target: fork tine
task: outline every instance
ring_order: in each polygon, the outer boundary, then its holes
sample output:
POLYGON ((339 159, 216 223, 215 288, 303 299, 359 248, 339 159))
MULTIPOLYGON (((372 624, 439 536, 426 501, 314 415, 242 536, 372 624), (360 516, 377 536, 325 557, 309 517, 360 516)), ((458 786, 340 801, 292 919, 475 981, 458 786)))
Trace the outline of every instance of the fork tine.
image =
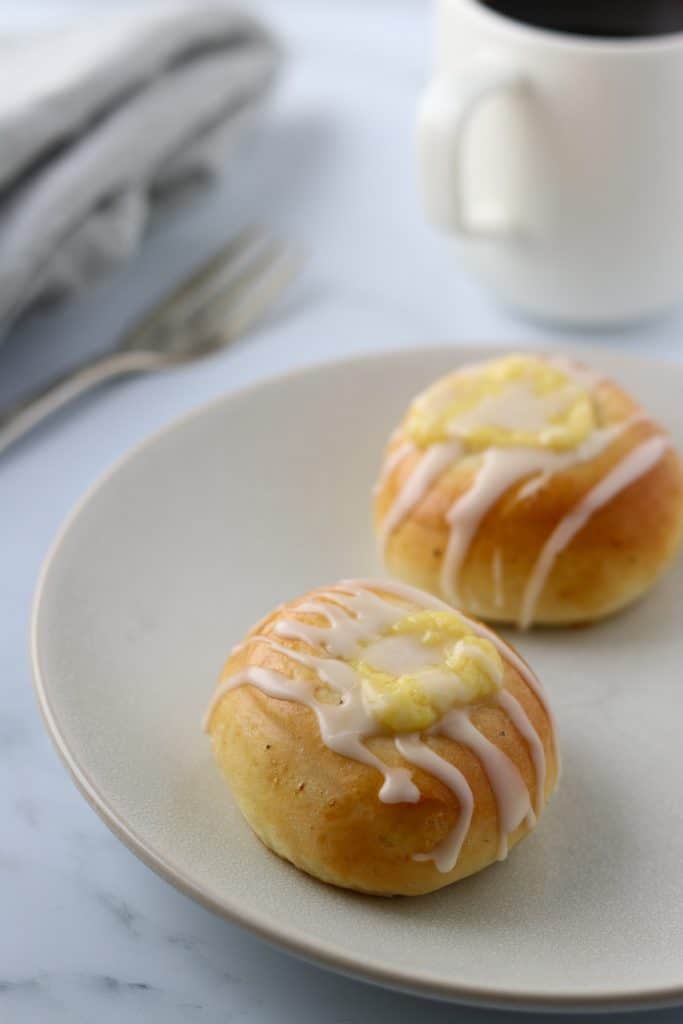
POLYGON ((265 231, 262 226, 255 224, 247 227, 218 250, 187 278, 163 297, 152 310, 137 321, 125 335, 121 347, 127 349, 143 347, 145 337, 171 323, 177 316, 182 317, 188 302, 199 289, 206 287, 223 273, 234 263, 238 263, 243 254, 265 236, 265 231))
POLYGON ((261 317, 266 313, 293 278, 298 274, 305 262, 304 252, 297 247, 282 245, 276 255, 268 261, 262 261, 260 271, 241 281, 236 296, 228 300, 226 293, 221 293, 206 311, 208 321, 215 329, 215 334, 207 334, 207 348, 220 348, 242 335, 261 317))
POLYGON ((195 315, 188 317, 188 325, 192 326, 196 324, 201 332, 205 324, 209 327, 218 327, 223 318, 229 316, 244 299, 251 290, 256 287, 287 254, 294 252, 291 244, 271 237, 254 252, 236 273, 232 275, 223 288, 210 298, 196 311, 195 315))

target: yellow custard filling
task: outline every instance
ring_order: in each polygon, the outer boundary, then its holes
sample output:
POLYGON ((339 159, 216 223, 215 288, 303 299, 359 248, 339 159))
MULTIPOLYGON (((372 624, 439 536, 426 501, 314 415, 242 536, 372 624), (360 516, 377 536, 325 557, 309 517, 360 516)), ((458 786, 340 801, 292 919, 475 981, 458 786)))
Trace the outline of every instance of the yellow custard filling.
POLYGON ((420 448, 448 440, 460 440, 468 451, 480 451, 489 447, 531 446, 563 451, 580 445, 596 426, 595 411, 589 393, 563 369, 543 358, 521 355, 512 355, 464 370, 436 383, 413 402, 406 423, 406 433, 420 448))
POLYGON ((395 733, 419 732, 432 726, 447 712, 455 707, 464 706, 490 698, 502 688, 503 664, 497 649, 489 640, 475 635, 465 620, 455 612, 439 611, 422 611, 404 616, 393 626, 389 635, 383 642, 385 652, 388 648, 398 660, 403 656, 413 662, 423 656, 424 664, 406 673, 398 674, 372 664, 373 644, 367 650, 367 658, 356 661, 353 666, 361 677, 364 699, 373 716, 386 728, 395 733))

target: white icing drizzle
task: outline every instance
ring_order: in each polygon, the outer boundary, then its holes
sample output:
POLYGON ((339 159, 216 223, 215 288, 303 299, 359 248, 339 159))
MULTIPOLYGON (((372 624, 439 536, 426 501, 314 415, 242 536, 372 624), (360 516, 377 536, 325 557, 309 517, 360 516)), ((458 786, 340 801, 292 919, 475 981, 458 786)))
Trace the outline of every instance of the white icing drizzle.
MULTIPOLYGON (((360 677, 347 661, 371 654, 372 662, 385 671, 409 670, 411 665, 429 665, 435 656, 414 637, 385 635, 413 607, 453 611, 447 604, 417 589, 396 582, 346 581, 295 606, 291 611, 316 616, 316 622, 304 622, 296 618, 282 618, 273 629, 277 637, 304 642, 310 648, 325 651, 322 656, 284 646, 272 635, 253 635, 246 643, 261 643, 312 670, 312 680, 291 679, 278 671, 249 665, 218 686, 204 721, 208 730, 211 715, 227 692, 248 683, 272 697, 300 702, 315 713, 323 742, 335 752, 378 769, 384 779, 378 797, 386 803, 419 801, 420 793, 406 768, 389 766, 369 750, 364 741, 373 736, 387 735, 365 702, 360 677), (315 693, 322 682, 340 698, 336 703, 327 695, 315 693), (378 590, 396 598, 400 603, 381 597, 378 590)), ((431 735, 446 735, 470 748, 479 760, 490 781, 498 807, 500 841, 498 856, 506 856, 508 837, 526 817, 530 825, 535 821, 528 789, 514 763, 471 724, 468 709, 449 711, 430 731, 431 735)), ((453 869, 470 826, 474 805, 473 795, 464 775, 425 744, 417 734, 394 736, 395 747, 405 760, 439 778, 457 797, 460 810, 455 828, 432 852, 416 855, 415 860, 433 860, 440 872, 453 869)), ((496 699, 528 742, 536 771, 537 811, 542 808, 545 774, 543 743, 520 705, 504 690, 500 690, 496 699)), ((538 679, 511 648, 485 627, 464 616, 473 634, 488 638, 506 660, 515 666, 537 695, 553 724, 538 679)), ((469 645, 469 654, 490 672, 499 674, 499 668, 475 645, 469 645)), ((436 667, 434 685, 441 685, 436 667)))
POLYGON ((545 749, 538 734, 523 707, 509 691, 503 689, 498 695, 498 702, 529 746, 532 763, 534 767, 536 783, 536 794, 534 804, 534 811, 537 817, 541 815, 545 797, 546 765, 545 749))
POLYGON ((502 608, 504 605, 504 595, 503 562, 501 548, 496 548, 493 553, 492 562, 492 574, 494 586, 494 603, 497 608, 502 608))
POLYGON ((373 490, 373 494, 377 494, 381 489, 388 478, 398 466, 407 456, 415 451, 416 447, 412 441, 406 441, 396 446, 386 458, 382 466, 380 475, 373 490))
POLYGON ((446 837, 430 853, 420 853, 413 855, 416 861, 433 861, 440 872, 448 872, 455 866, 471 823, 474 807, 474 797, 466 778, 456 767, 437 754, 421 740, 417 734, 411 734, 395 739, 396 748, 407 761, 421 768, 445 784, 455 795, 458 800, 460 813, 456 825, 446 837))
POLYGON ((514 497, 514 503, 521 502, 531 497, 544 487, 552 475, 550 472, 541 472, 527 480, 517 491, 514 497))
POLYGON ((526 584, 519 621, 520 627, 524 628, 531 624, 537 602, 557 558, 598 509, 605 505, 623 490, 653 468, 672 443, 666 436, 656 435, 643 442, 625 455, 609 473, 585 495, 581 501, 559 522, 545 543, 526 584))
POLYGON ((392 506, 388 511, 379 531, 380 548, 384 549, 391 535, 427 492, 433 483, 446 469, 460 458, 463 450, 460 442, 454 441, 435 444, 429 447, 419 460, 398 494, 392 506))
POLYGON ((548 476, 597 457, 626 427, 626 422, 593 431, 585 441, 574 450, 559 452, 547 449, 529 447, 489 448, 483 454, 480 467, 472 485, 450 508, 446 516, 450 529, 449 539, 441 570, 441 589, 451 603, 457 605, 461 600, 458 588, 459 574, 471 543, 485 515, 512 486, 538 474, 548 476))
POLYGON ((479 759, 487 775, 496 800, 499 820, 499 836, 498 859, 504 860, 508 851, 508 837, 526 818, 531 828, 535 823, 535 816, 531 807, 530 794, 517 768, 507 755, 480 732, 472 723, 466 711, 455 710, 446 714, 438 726, 439 732, 468 747, 479 759))
POLYGON ((303 622, 297 619, 281 619, 275 627, 275 633, 282 638, 302 640, 312 646, 323 646, 332 657, 348 659, 360 655, 362 642, 372 636, 386 632, 403 614, 404 610, 384 600, 372 590, 360 589, 346 593, 346 585, 342 583, 343 590, 334 590, 320 593, 315 601, 303 602, 296 606, 296 611, 318 615, 329 621, 327 626, 303 622))
MULTIPOLYGON (((384 781, 379 793, 380 799, 386 803, 418 802, 420 794, 406 769, 389 766, 370 751, 363 742, 364 738, 377 733, 376 724, 354 690, 346 690, 339 705, 317 700, 314 691, 315 684, 290 678, 276 671, 253 666, 249 666, 228 679, 217 689, 205 719, 205 729, 216 706, 229 691, 243 684, 251 684, 271 697, 296 701, 310 708, 316 715, 322 740, 329 748, 342 755, 374 767, 382 774, 384 781)), ((333 659, 319 659, 328 661, 326 682, 336 689, 332 681, 337 668, 348 669, 356 681, 356 675, 350 667, 333 659)), ((291 657, 313 667, 316 660, 284 648, 291 657)))

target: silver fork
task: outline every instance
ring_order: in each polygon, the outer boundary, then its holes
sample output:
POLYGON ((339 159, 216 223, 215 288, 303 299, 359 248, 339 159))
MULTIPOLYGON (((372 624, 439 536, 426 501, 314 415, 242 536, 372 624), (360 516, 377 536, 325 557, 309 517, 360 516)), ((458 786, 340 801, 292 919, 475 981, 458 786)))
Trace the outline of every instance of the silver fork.
POLYGON ((270 307, 302 267, 303 259, 299 250, 286 242, 269 237, 261 227, 253 226, 244 230, 169 294, 122 336, 113 351, 87 360, 0 414, 0 453, 53 413, 81 394, 111 379, 155 370, 191 361, 221 349, 246 332, 270 307))

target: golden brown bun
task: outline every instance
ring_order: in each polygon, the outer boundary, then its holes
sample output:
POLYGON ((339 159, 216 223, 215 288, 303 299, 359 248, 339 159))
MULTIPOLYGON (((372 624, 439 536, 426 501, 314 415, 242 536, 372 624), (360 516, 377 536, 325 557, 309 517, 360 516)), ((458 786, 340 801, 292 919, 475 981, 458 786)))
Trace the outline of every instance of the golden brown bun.
MULTIPOLYGON (((558 556, 537 602, 533 624, 559 625, 585 622, 609 615, 641 596, 671 563, 679 548, 683 531, 683 475, 679 457, 671 447, 651 469, 597 510, 558 556)), ((636 420, 597 457, 551 476, 542 488, 519 502, 515 499, 524 482, 512 486, 482 519, 459 573, 460 608, 492 622, 514 623, 519 620, 524 589, 543 545, 557 525, 624 456, 647 438, 667 433, 652 420, 645 418, 636 420), (497 548, 504 568, 503 602, 497 604, 492 564, 497 548)), ((440 573, 449 534, 445 513, 472 484, 478 463, 468 460, 467 465, 455 464, 440 476, 390 537, 385 554, 386 567, 399 578, 442 597, 440 573)), ((602 379, 593 394, 599 426, 609 426, 643 412, 639 405, 613 382, 602 379)), ((412 452, 381 482, 375 496, 375 525, 378 530, 420 455, 412 452)), ((387 450, 387 457, 407 439, 400 428, 387 450)))
MULTIPOLYGON (((386 763, 409 766, 421 795, 418 803, 384 804, 378 797, 382 777, 376 769, 331 751, 322 741, 314 713, 301 703, 269 697, 248 683, 226 693, 212 712, 208 725, 216 758, 247 821, 266 846, 312 876, 342 887, 383 895, 428 893, 482 869, 496 860, 499 833, 497 808, 491 786, 479 760, 468 748, 446 737, 429 738, 425 742, 466 776, 474 797, 474 818, 454 869, 442 874, 432 862, 413 861, 413 854, 429 852, 447 837, 458 821, 460 807, 454 792, 434 777, 402 760, 389 736, 369 739, 366 745, 386 763)), ((224 668, 220 682, 249 665, 268 667, 292 678, 312 678, 307 668, 258 642, 259 635, 269 636, 282 617, 297 617, 296 604, 311 598, 310 594, 265 618, 249 635, 251 640, 231 656, 224 668)), ((473 709, 471 719, 478 729, 508 756, 518 768, 534 801, 535 775, 528 745, 502 708, 482 705, 473 709)), ((504 687, 519 701, 542 741, 547 761, 544 804, 557 782, 558 768, 550 719, 543 704, 517 670, 505 660, 504 687)), ((530 829, 524 823, 508 839, 513 847, 530 829)), ((301 651, 311 651, 303 642, 278 639, 283 645, 301 651)), ((311 622, 311 615, 297 613, 302 620, 311 622)))

